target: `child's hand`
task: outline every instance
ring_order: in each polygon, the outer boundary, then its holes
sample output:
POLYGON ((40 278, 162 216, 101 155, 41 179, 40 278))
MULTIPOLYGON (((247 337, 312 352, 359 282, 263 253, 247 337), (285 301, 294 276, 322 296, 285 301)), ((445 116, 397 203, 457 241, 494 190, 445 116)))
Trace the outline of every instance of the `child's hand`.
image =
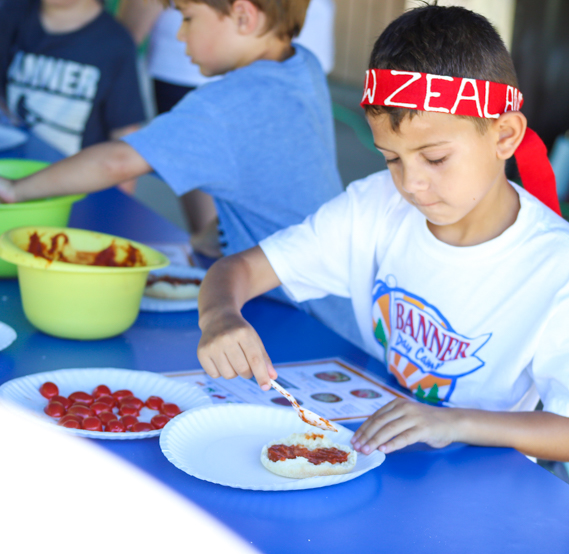
POLYGON ((254 375, 258 383, 264 391, 271 388, 270 379, 277 379, 277 374, 272 364, 260 338, 251 325, 237 312, 230 310, 224 310, 214 315, 210 314, 200 320, 202 335, 198 348, 198 357, 203 368, 212 378, 222 377, 229 379, 239 376, 249 379, 254 375))
POLYGON ((379 410, 364 422, 351 439, 354 449, 368 455, 376 449, 385 453, 389 453, 417 442, 423 442, 435 448, 442 448, 455 440, 455 433, 452 409, 435 407, 399 398, 394 400, 379 410))
POLYGON ((0 177, 0 203, 14 203, 16 200, 13 182, 6 179, 0 177))

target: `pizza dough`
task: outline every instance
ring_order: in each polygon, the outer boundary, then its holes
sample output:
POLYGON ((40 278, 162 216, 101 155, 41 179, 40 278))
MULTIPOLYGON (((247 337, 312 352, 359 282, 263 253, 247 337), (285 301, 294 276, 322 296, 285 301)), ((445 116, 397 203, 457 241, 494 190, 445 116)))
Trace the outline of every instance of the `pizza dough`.
POLYGON ((144 293, 145 296, 156 298, 178 300, 182 300, 197 299, 199 292, 201 283, 201 279, 193 278, 188 278, 174 277, 166 275, 160 276, 156 276, 150 275, 144 293))
POLYGON ((298 479, 319 476, 333 475, 349 473, 355 466, 357 459, 357 453, 348 446, 334 443, 322 433, 294 433, 285 439, 271 442, 264 446, 261 455, 261 461, 264 467, 273 473, 286 477, 298 479), (282 459, 282 451, 300 451, 295 458, 282 459), (345 460, 334 463, 322 460, 330 457, 345 460), (302 451, 311 457, 315 458, 316 463, 311 462, 305 457, 301 455, 302 451), (277 461, 272 461, 270 457, 280 457, 277 461))

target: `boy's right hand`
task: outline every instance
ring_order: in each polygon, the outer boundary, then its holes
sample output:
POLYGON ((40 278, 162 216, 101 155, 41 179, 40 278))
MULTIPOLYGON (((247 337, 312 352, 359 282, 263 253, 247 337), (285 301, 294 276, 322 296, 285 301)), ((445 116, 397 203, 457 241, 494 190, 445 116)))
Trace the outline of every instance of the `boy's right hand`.
POLYGON ((16 200, 14 183, 11 181, 0 177, 0 203, 14 203, 16 200))
POLYGON ((249 379, 254 375, 261 388, 266 391, 271 388, 270 379, 277 379, 277 374, 258 334, 239 312, 231 309, 225 309, 200 316, 200 326, 202 330, 202 335, 197 352, 200 363, 209 376, 213 378, 223 377, 229 379, 239 376, 249 379))

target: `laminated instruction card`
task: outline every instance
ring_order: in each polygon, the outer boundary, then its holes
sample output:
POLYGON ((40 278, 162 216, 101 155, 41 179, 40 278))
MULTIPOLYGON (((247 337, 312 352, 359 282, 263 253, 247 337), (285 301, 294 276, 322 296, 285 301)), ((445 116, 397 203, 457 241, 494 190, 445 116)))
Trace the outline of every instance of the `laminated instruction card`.
MULTIPOLYGON (((279 376, 277 382, 291 393, 302 406, 328 419, 340 422, 344 421, 365 419, 397 397, 408 398, 404 394, 394 389, 369 372, 338 359, 329 359, 316 361, 275 365, 279 376)), ((230 380, 220 379, 212 379, 202 370, 165 373, 166 376, 196 385, 209 395, 214 403, 245 403, 265 405, 290 406, 289 402, 279 393, 273 389, 266 392, 261 390, 254 379, 247 380, 240 377, 230 380)))

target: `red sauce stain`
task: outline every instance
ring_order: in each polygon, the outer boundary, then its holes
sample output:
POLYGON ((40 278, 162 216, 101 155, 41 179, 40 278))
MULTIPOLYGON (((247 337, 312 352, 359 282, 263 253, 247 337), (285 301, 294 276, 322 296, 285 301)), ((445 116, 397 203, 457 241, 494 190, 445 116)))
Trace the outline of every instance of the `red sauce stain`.
POLYGON ((98 252, 92 252, 76 251, 66 247, 69 245, 69 237, 64 233, 58 233, 50 238, 50 245, 46 246, 41 240, 37 232, 34 232, 30 237, 30 239, 27 251, 37 257, 41 257, 48 260, 75 264, 110 267, 134 267, 145 266, 146 264, 141 252, 130 244, 126 247, 118 247, 113 241, 110 246, 98 252))
POLYGON ((289 459, 294 459, 298 457, 304 457, 311 463, 315 465, 320 465, 321 463, 328 462, 332 464, 346 462, 348 458, 349 453, 336 448, 321 448, 310 450, 304 446, 294 445, 289 446, 280 444, 271 446, 268 450, 268 457, 272 462, 283 461, 289 459))
POLYGON ((164 282, 168 283, 172 285, 187 285, 192 284, 197 286, 201 285, 202 280, 197 278, 180 278, 167 275, 159 276, 153 275, 149 275, 147 282, 147 286, 153 285, 158 282, 164 282))

